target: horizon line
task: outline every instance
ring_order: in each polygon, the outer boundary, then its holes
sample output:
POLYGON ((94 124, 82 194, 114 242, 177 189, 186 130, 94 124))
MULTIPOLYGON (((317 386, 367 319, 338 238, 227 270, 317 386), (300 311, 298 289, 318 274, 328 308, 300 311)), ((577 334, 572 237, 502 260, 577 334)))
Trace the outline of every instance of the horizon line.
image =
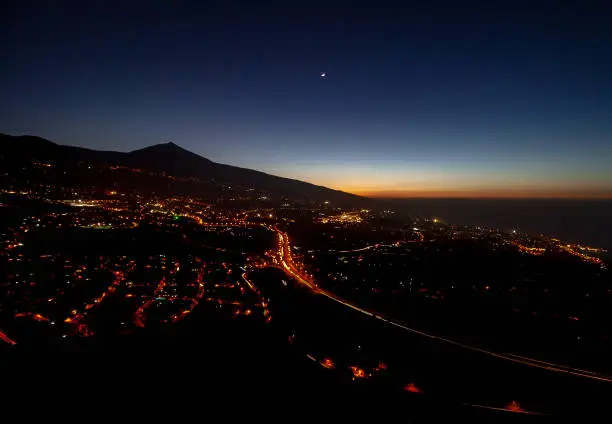
POLYGON ((363 197, 375 199, 391 199, 395 200, 400 199, 456 199, 479 200, 612 200, 612 193, 607 192, 603 193, 593 193, 585 194, 561 192, 561 193, 540 194, 534 193, 506 193, 492 194, 475 192, 471 193, 433 192, 427 193, 419 192, 411 194, 409 193, 403 194, 386 191, 376 192, 365 192, 342 190, 343 191, 363 197))
POLYGON ((384 196, 349 193, 373 199, 388 200, 603 200, 612 201, 612 196, 573 197, 567 196, 384 196))

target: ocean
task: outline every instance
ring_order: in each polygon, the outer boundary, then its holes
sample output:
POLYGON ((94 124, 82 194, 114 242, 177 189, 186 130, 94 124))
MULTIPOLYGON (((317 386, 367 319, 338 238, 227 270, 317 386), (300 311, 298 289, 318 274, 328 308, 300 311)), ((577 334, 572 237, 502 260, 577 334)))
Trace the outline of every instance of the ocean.
POLYGON ((437 217, 450 224, 471 224, 500 228, 507 230, 516 229, 531 234, 543 234, 571 242, 612 249, 612 200, 524 199, 384 199, 389 206, 402 216, 437 217))

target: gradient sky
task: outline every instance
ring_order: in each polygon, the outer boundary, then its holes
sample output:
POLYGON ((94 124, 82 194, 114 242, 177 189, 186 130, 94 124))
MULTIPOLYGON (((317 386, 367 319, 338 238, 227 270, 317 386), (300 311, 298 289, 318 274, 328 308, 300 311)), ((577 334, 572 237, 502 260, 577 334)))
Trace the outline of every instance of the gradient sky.
POLYGON ((130 150, 169 140, 215 161, 247 167, 362 194, 383 196, 546 197, 612 197, 612 11, 606 2, 528 2, 390 2, 380 1, 240 2, 36 1, 22 0, 4 9, 0 23, 0 133, 38 135, 60 143, 101 149, 130 150))

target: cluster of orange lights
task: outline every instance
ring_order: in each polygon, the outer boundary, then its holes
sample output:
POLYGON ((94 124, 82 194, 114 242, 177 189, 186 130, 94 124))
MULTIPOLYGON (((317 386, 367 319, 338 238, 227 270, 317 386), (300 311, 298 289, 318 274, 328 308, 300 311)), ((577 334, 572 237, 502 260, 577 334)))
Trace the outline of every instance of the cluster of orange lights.
POLYGON ((516 244, 516 245, 521 252, 536 256, 540 256, 544 254, 546 250, 545 248, 530 247, 520 244, 516 244))
POLYGON ((387 364, 381 361, 375 369, 375 371, 382 371, 387 370, 387 364))
POLYGON ((566 252, 570 254, 579 258, 584 261, 602 266, 604 262, 600 258, 582 253, 581 250, 584 250, 598 252, 601 250, 591 248, 591 250, 587 250, 588 248, 581 248, 581 246, 573 246, 568 244, 566 245, 560 245, 559 247, 566 252))
POLYGON ((19 312, 21 313, 16 313, 14 316, 15 318, 28 317, 36 321, 43 322, 50 322, 50 319, 38 313, 26 312, 19 312))
POLYGON ((366 371, 356 366, 351 366, 350 368, 353 374, 353 380, 356 379, 366 378, 370 376, 364 372, 366 371))
MULTIPOLYGON (((583 253, 583 252, 596 253, 601 253, 606 251, 603 249, 567 244, 560 244, 557 239, 551 239, 559 249, 579 258, 583 261, 603 266, 603 262, 600 258, 583 253)), ((520 252, 536 256, 542 256, 546 252, 546 248, 526 246, 519 243, 513 243, 516 245, 520 252)))
POLYGON ((524 412, 524 410, 520 407, 519 403, 515 401, 511 401, 506 407, 507 410, 514 412, 524 412))
POLYGON ((420 388, 413 383, 409 383, 404 386, 404 391, 417 394, 422 394, 423 392, 420 388))
MULTIPOLYGON (((352 379, 364 379, 370 377, 372 377, 373 373, 387 370, 387 366, 385 362, 380 361, 376 367, 372 368, 372 372, 367 372, 362 368, 358 366, 350 366, 348 367, 351 371, 353 375, 352 379)), ((336 365, 331 358, 325 358, 318 362, 323 368, 330 369, 335 369, 336 365)), ((289 336, 289 343, 293 343, 294 336, 289 336)), ((311 355, 306 355, 311 359, 316 362, 316 359, 311 355)))
POLYGON ((320 223, 325 224, 331 223, 334 224, 345 224, 349 223, 354 224, 363 222, 363 218, 361 216, 358 212, 350 212, 346 213, 343 213, 339 215, 324 217, 319 220, 320 223))
POLYGON ((335 365, 332 359, 328 358, 326 358, 320 362, 321 366, 328 369, 334 369, 335 367, 335 365))
MULTIPOLYGON (((86 337, 94 335, 88 326, 87 317, 112 294, 116 292, 121 282, 125 280, 123 273, 116 271, 111 285, 96 297, 87 301, 79 310, 75 309, 61 319, 69 328, 68 333, 63 336, 74 335, 86 337)), ((187 218, 204 227, 215 226, 251 225, 245 218, 231 217, 226 217, 223 222, 212 223, 204 221, 200 215, 187 212, 184 208, 191 208, 182 202, 178 206, 181 213, 174 213, 175 217, 179 216, 187 218)), ((146 323, 146 311, 164 291, 165 281, 162 279, 153 293, 153 298, 139 305, 132 317, 133 323, 138 327, 144 327, 146 323)), ((202 272, 193 286, 199 286, 198 293, 192 298, 183 298, 191 301, 188 307, 168 317, 173 323, 182 319, 193 311, 204 294, 204 285, 202 281, 202 272)), ((116 200, 91 200, 82 199, 62 201, 62 203, 70 203, 76 206, 95 206, 111 212, 121 210, 111 207, 116 204, 116 200)), ((48 318, 40 314, 32 312, 17 312, 15 318, 29 318, 36 321, 54 323, 48 318)), ((10 250, 20 248, 23 244, 15 232, 16 239, 4 245, 4 250, 10 250)), ((74 217, 73 225, 80 227, 86 226, 83 220, 86 218, 91 221, 90 213, 84 218, 79 211, 74 217)), ((159 202, 155 205, 166 214, 172 213, 169 202, 159 202)), ((272 318, 269 310, 262 301, 263 315, 266 322, 271 322, 272 318)), ((247 308, 239 311, 241 315, 248 316, 255 315, 256 310, 247 308)), ((111 224, 96 222, 89 227, 111 228, 111 224)), ((83 280, 82 268, 77 270, 73 278, 83 280)), ((115 196, 119 193, 115 190, 108 190, 104 193, 108 196, 115 196)), ((8 343, 14 342, 2 332, 2 340, 8 343)), ((177 262, 170 274, 177 273, 180 269, 177 262)), ((109 269, 109 263, 100 264, 99 269, 109 269)), ((140 297, 132 293, 126 293, 124 297, 129 298, 140 297)), ((131 222, 134 218, 130 216, 129 223, 137 227, 138 222, 131 222)), ((233 288, 235 284, 224 284, 222 287, 233 288)), ((51 297, 45 300, 55 303, 55 297, 51 297)), ((26 232, 30 231, 29 227, 19 228, 26 232)), ((240 290, 243 295, 246 288, 240 286, 240 290)), ((41 255, 41 259, 52 256, 50 255, 41 255)), ((228 269, 228 275, 232 273, 232 269, 228 269)), ((133 287, 133 283, 128 283, 128 287, 133 287)), ((70 264, 64 266, 69 269, 70 264)), ((53 213, 51 217, 57 217, 53 213)), ((152 265, 146 265, 147 269, 152 265)), ((167 268, 163 265, 162 270, 167 268)), ((124 220, 128 219, 120 216, 124 220)), ((220 248, 216 250, 226 250, 220 248)), ((100 257, 101 262, 104 257, 100 257)), ((224 267, 228 268, 224 262, 224 267)), ((41 221, 40 217, 37 221, 41 221)))

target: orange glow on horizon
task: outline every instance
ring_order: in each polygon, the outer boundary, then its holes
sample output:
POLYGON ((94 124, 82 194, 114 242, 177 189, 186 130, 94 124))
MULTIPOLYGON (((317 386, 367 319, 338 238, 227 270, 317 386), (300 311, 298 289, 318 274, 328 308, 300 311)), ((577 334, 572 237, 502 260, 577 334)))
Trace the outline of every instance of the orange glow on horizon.
POLYGON ((284 172, 279 169, 269 170, 285 177, 292 178, 362 196, 380 198, 525 198, 612 199, 612 176, 609 172, 587 171, 573 174, 560 169, 537 166, 532 164, 523 170, 504 164, 492 169, 485 168, 479 163, 460 165, 429 162, 412 166, 401 166, 393 161, 384 166, 375 163, 343 164, 331 168, 323 164, 314 165, 308 168, 293 168, 284 172))
POLYGON ((376 198, 454 198, 491 199, 499 198, 516 199, 532 198, 535 199, 541 198, 556 199, 612 199, 612 190, 601 190, 584 188, 584 190, 557 190, 535 189, 519 189, 515 190, 511 189, 487 190, 449 190, 389 190, 385 189, 377 190, 361 190, 338 188, 340 190, 362 196, 376 198))

